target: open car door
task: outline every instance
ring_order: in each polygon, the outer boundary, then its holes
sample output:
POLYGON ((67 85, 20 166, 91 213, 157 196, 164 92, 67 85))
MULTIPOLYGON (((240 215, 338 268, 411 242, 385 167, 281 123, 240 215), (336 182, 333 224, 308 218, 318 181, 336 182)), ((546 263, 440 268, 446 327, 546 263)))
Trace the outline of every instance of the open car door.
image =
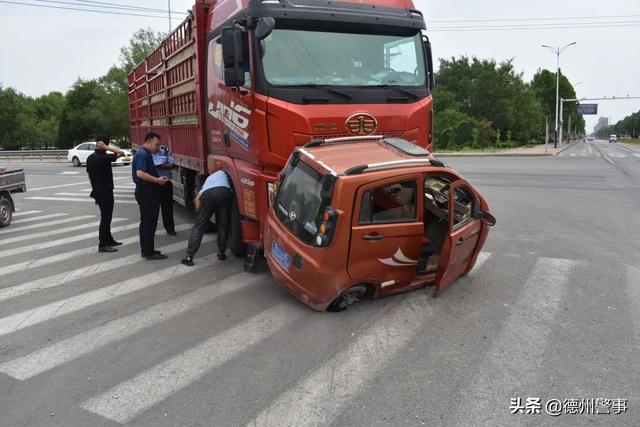
POLYGON ((449 209, 448 233, 444 243, 436 274, 436 286, 435 297, 439 295, 458 278, 465 273, 475 254, 481 233, 482 227, 479 202, 465 180, 458 180, 451 184, 448 191, 449 209))

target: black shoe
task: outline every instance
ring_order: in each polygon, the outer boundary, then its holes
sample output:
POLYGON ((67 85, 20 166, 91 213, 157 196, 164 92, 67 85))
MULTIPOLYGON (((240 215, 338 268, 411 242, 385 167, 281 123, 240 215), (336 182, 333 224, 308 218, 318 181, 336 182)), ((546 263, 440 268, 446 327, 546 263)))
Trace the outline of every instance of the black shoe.
POLYGON ((226 256, 225 252, 218 251, 217 256, 218 260, 226 260, 226 256))
POLYGON ((114 240, 108 245, 112 247, 124 245, 123 244, 122 242, 118 242, 114 240))
POLYGON ((146 260, 164 260, 168 258, 168 256, 160 253, 153 253, 152 255, 148 256, 145 257, 146 260))
POLYGON ((175 230, 166 230, 166 233, 171 236, 176 236, 177 234, 175 230))
POLYGON ((100 252, 107 253, 116 252, 119 250, 110 246, 101 246, 103 247, 99 247, 98 251, 100 252))
POLYGON ((154 249, 153 254, 161 254, 161 252, 157 250, 155 250, 154 249))
POLYGON ((181 264, 185 265, 186 266, 190 266, 188 267, 194 266, 193 258, 188 256, 181 260, 181 264))

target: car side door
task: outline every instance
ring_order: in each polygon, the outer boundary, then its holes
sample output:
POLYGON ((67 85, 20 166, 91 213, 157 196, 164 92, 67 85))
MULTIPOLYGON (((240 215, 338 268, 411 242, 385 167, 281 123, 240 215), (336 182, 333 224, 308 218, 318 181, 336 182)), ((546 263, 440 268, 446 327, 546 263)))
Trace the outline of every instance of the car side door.
POLYGON ((483 225, 480 218, 480 203, 470 186, 465 180, 458 180, 451 184, 448 191, 449 205, 449 213, 448 235, 446 236, 436 274, 436 289, 435 296, 439 295, 458 278, 466 272, 476 253, 483 225))
POLYGON ((419 191, 421 183, 421 175, 407 175, 378 181, 363 186, 357 191, 353 217, 348 267, 349 274, 353 280, 362 283, 369 283, 379 286, 382 293, 392 292, 411 283, 416 271, 416 267, 419 257, 424 226, 422 217, 423 201, 419 191))

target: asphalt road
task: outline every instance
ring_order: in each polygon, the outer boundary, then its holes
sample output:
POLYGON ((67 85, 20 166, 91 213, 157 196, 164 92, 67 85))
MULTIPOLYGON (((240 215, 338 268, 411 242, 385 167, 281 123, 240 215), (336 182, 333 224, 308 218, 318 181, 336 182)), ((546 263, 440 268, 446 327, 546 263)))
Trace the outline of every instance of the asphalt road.
POLYGON ((117 192, 113 226, 115 239, 126 242, 115 255, 96 253, 98 210, 89 197, 85 171, 66 164, 4 164, 26 168, 29 192, 16 196, 19 212, 13 225, 0 231, 0 426, 115 426, 122 424, 145 426, 327 425, 346 426, 485 425, 638 425, 640 411, 640 147, 595 143, 577 144, 556 157, 516 158, 451 158, 444 161, 460 171, 485 195, 498 221, 483 250, 482 263, 435 300, 431 288, 360 304, 343 313, 316 313, 294 300, 267 274, 244 274, 240 260, 217 261, 210 234, 192 269, 180 266, 192 217, 177 206, 178 237, 167 236, 159 224, 155 244, 171 256, 167 261, 149 262, 140 260, 137 233, 138 216, 128 167, 115 169, 117 192), (556 398, 565 406, 557 417, 546 414, 546 403, 556 398), (540 413, 511 413, 512 399, 531 412, 537 410, 540 398, 540 413))

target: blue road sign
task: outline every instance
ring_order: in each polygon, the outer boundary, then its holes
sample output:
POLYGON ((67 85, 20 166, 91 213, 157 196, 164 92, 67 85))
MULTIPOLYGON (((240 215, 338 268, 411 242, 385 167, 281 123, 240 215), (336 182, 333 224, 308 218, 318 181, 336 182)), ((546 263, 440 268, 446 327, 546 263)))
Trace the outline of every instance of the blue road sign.
POLYGON ((594 115, 598 114, 598 104, 579 104, 577 107, 577 114, 582 115, 594 115))

